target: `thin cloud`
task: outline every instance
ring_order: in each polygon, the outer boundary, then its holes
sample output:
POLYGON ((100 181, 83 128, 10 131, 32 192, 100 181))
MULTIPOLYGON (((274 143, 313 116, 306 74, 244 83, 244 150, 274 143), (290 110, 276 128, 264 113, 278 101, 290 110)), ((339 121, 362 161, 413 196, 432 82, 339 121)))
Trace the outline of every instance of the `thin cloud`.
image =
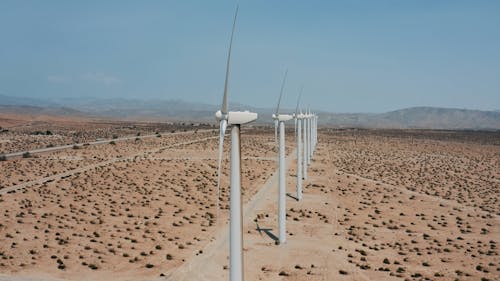
POLYGON ((82 80, 99 83, 108 84, 114 84, 122 82, 119 78, 113 75, 106 74, 98 72, 95 72, 91 73, 87 73, 81 76, 82 80))
POLYGON ((65 83, 70 81, 71 79, 69 77, 62 75, 55 74, 53 75, 49 75, 47 78, 48 81, 52 83, 65 83))

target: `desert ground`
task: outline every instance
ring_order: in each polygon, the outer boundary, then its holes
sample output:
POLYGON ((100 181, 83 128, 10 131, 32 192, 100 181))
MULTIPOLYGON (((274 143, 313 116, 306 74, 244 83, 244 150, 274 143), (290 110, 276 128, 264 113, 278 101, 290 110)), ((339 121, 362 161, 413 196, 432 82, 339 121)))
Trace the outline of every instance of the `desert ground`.
MULTIPOLYGON (((287 230, 288 238, 285 244, 275 245, 277 230, 277 149, 272 128, 247 127, 242 132, 242 179, 244 210, 244 267, 246 280, 500 280, 500 267, 497 246, 499 236, 500 132, 461 131, 320 129, 318 144, 304 184, 303 201, 295 200, 296 150, 293 127, 287 133, 287 230)), ((98 138, 110 139, 109 143, 61 150, 8 159, 0 163, 0 280, 228 280, 229 139, 226 135, 222 181, 219 196, 216 188, 218 132, 200 129, 190 124, 170 124, 161 130, 163 124, 99 123, 84 120, 57 124, 58 128, 39 125, 6 123, 0 125, 9 130, 0 135, 7 145, 2 146, 3 153, 77 142, 81 143, 98 138), (113 142, 113 136, 133 135, 141 125, 141 134, 162 132, 155 137, 113 142), (89 136, 75 141, 73 132, 84 132, 89 136), (35 136, 41 140, 32 141, 34 131, 54 133, 35 136)))
POLYGON ((116 138, 135 136, 140 137, 146 135, 179 132, 188 130, 209 129, 214 129, 213 125, 202 123, 166 122, 135 122, 116 120, 107 120, 79 117, 32 115, 28 115, 12 113, 4 113, 0 112, 0 155, 4 155, 9 153, 64 145, 83 144, 102 139, 118 139, 116 138))

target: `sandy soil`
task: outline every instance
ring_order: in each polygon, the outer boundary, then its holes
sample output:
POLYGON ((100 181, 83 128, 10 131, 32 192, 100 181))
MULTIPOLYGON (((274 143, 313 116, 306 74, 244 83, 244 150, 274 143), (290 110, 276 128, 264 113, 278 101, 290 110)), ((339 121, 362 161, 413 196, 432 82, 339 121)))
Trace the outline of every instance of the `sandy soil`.
POLYGON ((158 133, 163 134, 190 130, 207 129, 211 129, 213 125, 205 124, 162 122, 142 122, 111 120, 106 120, 77 117, 45 116, 47 115, 34 116, 19 114, 0 112, 0 155, 20 151, 26 151, 43 148, 64 145, 68 145, 77 143, 81 144, 94 141, 98 139, 110 139, 128 136, 138 136, 149 135, 158 133))
MULTIPOLYGON (((22 177, 22 187, 19 191, 4 193, 0 198, 4 220, 0 226, 0 236, 5 243, 0 247, 0 272, 25 276, 41 276, 61 278, 90 280, 101 279, 122 279, 152 277, 182 264, 192 251, 198 251, 211 239, 215 230, 215 216, 220 215, 220 221, 227 217, 228 208, 227 193, 227 159, 223 172, 226 178, 223 182, 219 201, 220 211, 216 210, 217 195, 215 185, 217 136, 210 133, 190 133, 189 135, 155 138, 140 143, 126 142, 44 154, 37 158, 10 159, 1 163, 9 175, 4 180, 22 177), (55 178, 24 186, 24 182, 44 177, 55 173, 55 178), (183 140, 193 143, 179 145, 183 140)), ((273 157, 274 144, 271 138, 254 135, 242 140, 242 151, 248 151, 243 159, 244 202, 248 200, 271 174, 275 161, 273 157)))
MULTIPOLYGON (((277 180, 272 175, 276 168, 276 151, 272 131, 255 130, 242 132, 243 180, 245 211, 244 243, 245 279, 250 280, 498 280, 500 270, 497 246, 500 229, 498 214, 500 147, 492 136, 438 137, 432 132, 423 132, 414 138, 414 132, 346 131, 323 130, 305 184, 303 201, 298 202, 291 197, 287 199, 287 218, 288 241, 282 245, 275 245, 273 237, 277 234, 277 180)), ((140 152, 144 149, 157 149, 138 156, 100 166, 65 178, 29 187, 0 196, 0 211, 3 216, 0 226, 0 273, 18 277, 56 278, 79 280, 226 280, 228 275, 227 227, 228 203, 228 159, 224 161, 224 173, 218 210, 215 190, 217 137, 177 147, 161 148, 167 143, 152 143, 149 147, 134 147, 132 143, 112 148, 86 148, 89 157, 79 155, 84 151, 67 151, 47 154, 45 159, 70 157, 74 161, 88 165, 85 159, 99 155, 107 160, 140 152)), ((293 196, 295 192, 294 136, 288 135, 287 155, 290 165, 287 190, 293 196)), ((29 175, 33 166, 17 164, 19 172, 29 175)), ((44 174, 36 175, 25 179, 32 180, 44 174)))

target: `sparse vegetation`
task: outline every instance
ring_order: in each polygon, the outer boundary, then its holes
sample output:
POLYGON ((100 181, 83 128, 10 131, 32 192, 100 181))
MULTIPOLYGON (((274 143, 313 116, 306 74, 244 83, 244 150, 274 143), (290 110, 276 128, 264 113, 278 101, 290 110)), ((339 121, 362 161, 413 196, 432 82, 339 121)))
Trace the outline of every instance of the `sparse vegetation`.
POLYGON ((278 275, 281 276, 289 276, 289 274, 288 273, 284 271, 280 271, 278 275))
MULTIPOLYGON (((495 179, 491 167, 496 147, 480 146, 453 140, 452 144, 425 139, 410 146, 402 136, 388 137, 378 132, 339 131, 325 135, 309 171, 311 180, 303 186, 309 200, 291 202, 287 214, 290 222, 288 233, 290 240, 320 243, 321 247, 299 249, 295 243, 289 243, 290 250, 311 260, 304 266, 292 258, 286 267, 269 259, 262 259, 260 274, 276 278, 304 280, 320 279, 326 276, 344 275, 389 276, 402 279, 420 278, 445 279, 494 279, 497 267, 496 226, 494 212, 481 209, 482 202, 494 210, 494 203, 478 197, 473 192, 495 179), (320 258, 331 254, 346 258, 333 270, 320 258), (452 182, 456 185, 451 189, 437 183, 452 182), (466 184, 473 182, 466 177, 475 177, 474 185, 466 184), (468 165, 468 170, 462 169, 460 165, 468 165)), ((214 197, 216 139, 168 149, 168 144, 182 141, 187 135, 173 136, 166 134, 161 138, 147 136, 141 142, 125 141, 114 147, 107 145, 90 145, 80 150, 68 150, 41 154, 29 161, 14 159, 3 164, 0 188, 24 184, 34 179, 49 178, 46 182, 0 195, 2 217, 0 236, 6 241, 0 247, 1 272, 32 270, 47 263, 50 270, 70 276, 76 271, 115 270, 124 275, 140 268, 157 276, 161 271, 167 272, 201 254, 223 224, 229 208, 228 159, 225 159, 218 206, 214 197), (69 175, 63 173, 88 166, 93 168, 69 175)), ((249 201, 275 170, 273 134, 258 135, 250 128, 242 140, 242 150, 246 152, 242 162, 243 203, 249 201)), ((263 207, 254 218, 261 229, 272 227, 276 216, 270 207, 263 207)), ((261 247, 275 247, 265 232, 245 227, 250 242, 268 238, 265 243, 247 245, 253 249, 261 247)), ((116 133, 129 136, 140 130, 136 127, 116 133)), ((213 134, 199 131, 197 136, 189 132, 188 137, 205 137, 213 134)), ((59 145, 60 128, 50 140, 59 145)), ((288 156, 294 150, 292 141, 287 150, 288 156)), ((486 195, 496 201, 497 192, 486 195)), ((294 165, 289 165, 289 174, 294 175, 294 165)), ((108 138, 112 133, 105 130, 101 134, 108 138)), ((259 251, 250 250, 249 255, 260 255, 259 251)), ((216 270, 228 269, 222 264, 216 270)))

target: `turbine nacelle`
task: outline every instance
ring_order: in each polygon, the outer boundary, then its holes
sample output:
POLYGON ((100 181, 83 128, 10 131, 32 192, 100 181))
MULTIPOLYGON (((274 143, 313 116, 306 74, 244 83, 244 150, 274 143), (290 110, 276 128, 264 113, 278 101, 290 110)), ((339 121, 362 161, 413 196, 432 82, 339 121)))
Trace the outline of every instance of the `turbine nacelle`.
POLYGON ((244 124, 249 123, 254 121, 258 118, 258 114, 253 112, 247 111, 230 111, 226 114, 223 114, 220 110, 215 113, 217 120, 226 120, 228 124, 229 125, 244 124))
POLYGON ((293 114, 293 118, 296 119, 305 119, 306 117, 307 116, 301 113, 299 114, 293 114))
POLYGON ((285 114, 273 114, 272 117, 275 121, 281 122, 285 122, 290 120, 294 118, 293 115, 285 114))

